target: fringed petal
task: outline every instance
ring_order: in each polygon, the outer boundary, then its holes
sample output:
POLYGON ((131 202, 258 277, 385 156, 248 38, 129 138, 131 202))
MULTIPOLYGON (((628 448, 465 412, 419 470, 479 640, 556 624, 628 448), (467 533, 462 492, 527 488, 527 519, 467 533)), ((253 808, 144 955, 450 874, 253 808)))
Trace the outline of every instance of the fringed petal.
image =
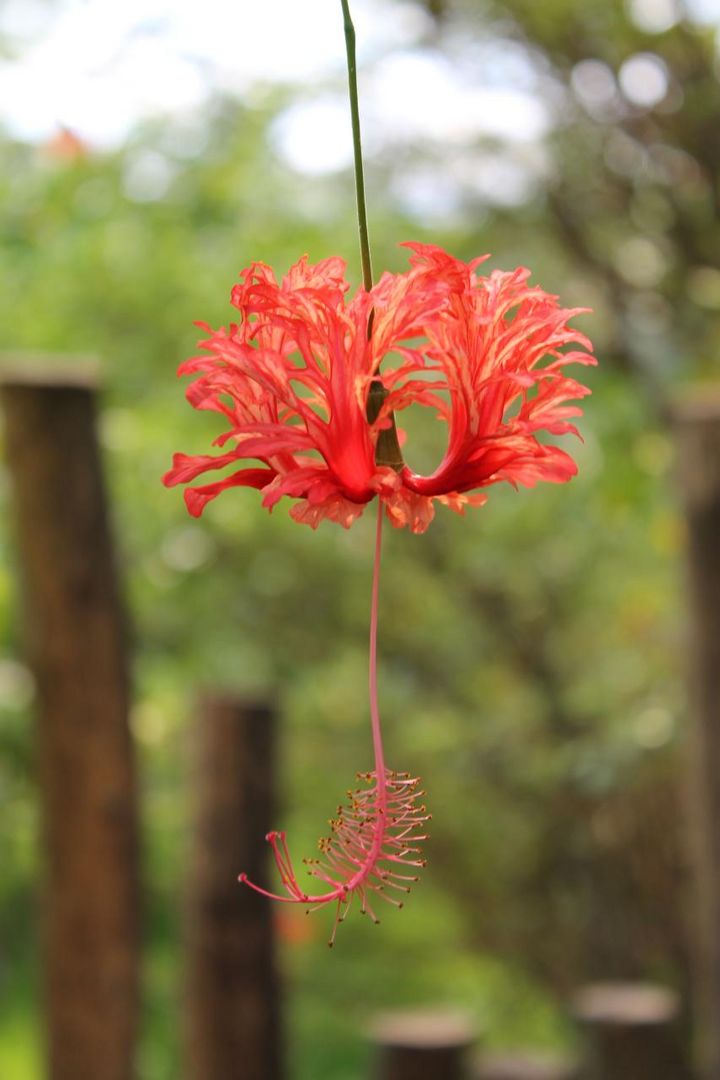
POLYGON ((309 525, 315 530, 323 520, 334 522, 347 529, 361 516, 365 509, 365 505, 352 502, 337 494, 330 496, 321 502, 314 504, 305 499, 298 502, 291 507, 290 515, 296 522, 309 525))
POLYGON ((233 487, 243 486, 255 488, 261 490, 272 481, 275 475, 272 469, 245 469, 237 472, 215 483, 203 486, 186 488, 184 494, 186 505, 190 514, 195 517, 200 517, 206 505, 215 498, 223 491, 233 487))
MULTIPOLYGON (((564 353, 560 349, 574 342, 591 349, 589 339, 568 325, 568 320, 586 309, 562 309, 557 298, 528 283, 529 271, 522 267, 510 272, 494 271, 486 277, 475 274, 475 266, 461 263, 432 246, 412 245, 414 266, 432 265, 435 274, 444 276, 448 289, 446 306, 425 325, 426 363, 417 354, 404 363, 401 376, 393 380, 384 407, 397 410, 414 403, 431 407, 449 424, 448 447, 442 462, 430 476, 420 476, 405 468, 401 474, 406 487, 420 495, 433 498, 458 496, 506 479, 513 483, 562 482, 572 474, 569 455, 542 444, 537 437, 543 433, 554 437, 578 433, 571 421, 583 412, 575 402, 590 393, 587 387, 562 373, 568 363, 594 364, 595 358, 577 348, 564 353), (433 375, 428 379, 429 361, 433 366, 433 375)), ((450 498, 454 508, 465 505, 450 498)))

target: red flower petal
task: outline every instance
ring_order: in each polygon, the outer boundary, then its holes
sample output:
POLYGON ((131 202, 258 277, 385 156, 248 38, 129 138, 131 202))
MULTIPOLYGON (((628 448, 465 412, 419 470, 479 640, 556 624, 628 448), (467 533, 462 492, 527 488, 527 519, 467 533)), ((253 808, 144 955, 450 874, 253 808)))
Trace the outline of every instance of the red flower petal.
POLYGON ((272 481, 274 474, 272 470, 266 469, 249 469, 239 471, 220 481, 204 486, 187 488, 184 493, 187 509, 193 517, 200 517, 207 503, 229 488, 240 486, 248 486, 262 490, 266 485, 272 481))

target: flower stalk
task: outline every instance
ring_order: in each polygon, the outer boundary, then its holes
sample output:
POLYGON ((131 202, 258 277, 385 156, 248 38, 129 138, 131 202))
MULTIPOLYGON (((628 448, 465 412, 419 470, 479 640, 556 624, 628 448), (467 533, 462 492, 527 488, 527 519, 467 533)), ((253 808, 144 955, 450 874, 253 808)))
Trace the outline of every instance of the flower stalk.
MULTIPOLYGON (((357 80, 356 47, 355 31, 347 0, 341 0, 344 24, 353 146, 355 184, 362 273, 364 289, 369 292, 372 288, 373 283, 365 191, 357 80)), ((390 412, 387 419, 387 426, 379 430, 375 452, 375 461, 378 466, 388 466, 398 472, 404 467, 404 460, 400 448, 394 413, 390 412)), ((387 394, 380 375, 378 362, 376 375, 370 386, 367 407, 368 420, 371 424, 377 419, 384 399, 387 394)), ((371 337, 375 309, 371 309, 368 319, 367 335, 371 337)))
POLYGON ((357 78, 355 31, 349 8, 348 0, 341 0, 343 14, 347 61, 349 97, 350 101, 358 223, 363 283, 368 293, 373 287, 372 267, 369 240, 361 140, 357 78))

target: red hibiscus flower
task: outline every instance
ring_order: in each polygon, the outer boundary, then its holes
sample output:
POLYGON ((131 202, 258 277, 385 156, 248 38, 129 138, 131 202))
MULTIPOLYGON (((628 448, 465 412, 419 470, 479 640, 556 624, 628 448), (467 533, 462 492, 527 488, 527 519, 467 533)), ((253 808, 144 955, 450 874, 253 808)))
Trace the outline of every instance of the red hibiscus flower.
POLYGON ((312 266, 303 257, 279 284, 268 266, 257 262, 244 271, 231 296, 241 321, 216 331, 200 323, 209 335, 200 345, 206 352, 183 363, 178 374, 196 376, 186 394, 193 407, 220 412, 228 427, 215 441, 219 455, 176 455, 164 481, 169 486, 192 481, 208 471, 246 464, 217 481, 185 489, 189 513, 199 517, 207 503, 227 488, 242 486, 260 489, 263 503, 269 510, 285 495, 296 499, 291 516, 314 527, 325 517, 348 527, 375 496, 381 500, 393 525, 423 532, 432 519, 434 499, 460 512, 487 499, 481 489, 503 480, 532 487, 538 480, 565 482, 577 472, 572 458, 553 443, 541 442, 537 435, 577 433, 571 421, 582 412, 575 402, 591 391, 563 372, 567 363, 594 364, 589 340, 568 325, 569 319, 587 309, 562 309, 556 298, 529 284, 526 269, 480 276, 476 269, 486 256, 464 264, 434 245, 408 244, 412 251, 408 273, 384 275, 370 291, 362 289, 347 303, 343 260, 332 257, 312 266), (415 403, 431 407, 449 427, 445 458, 430 476, 419 476, 404 465, 393 438, 394 414, 415 403))

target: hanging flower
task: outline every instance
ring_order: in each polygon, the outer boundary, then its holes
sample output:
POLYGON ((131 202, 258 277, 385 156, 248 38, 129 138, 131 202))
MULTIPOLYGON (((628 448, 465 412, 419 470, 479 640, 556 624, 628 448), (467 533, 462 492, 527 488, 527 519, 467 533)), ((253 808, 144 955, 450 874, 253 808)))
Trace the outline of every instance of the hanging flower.
POLYGON ((502 480, 531 487, 538 481, 565 482, 577 472, 573 458, 553 443, 541 442, 537 435, 560 436, 578 432, 571 421, 582 413, 576 402, 591 391, 565 374, 566 364, 595 364, 588 338, 568 326, 569 319, 587 309, 561 309, 557 298, 528 283, 528 269, 479 275, 476 269, 488 256, 464 263, 434 245, 411 244, 410 270, 402 274, 386 273, 370 291, 362 289, 347 303, 344 261, 334 256, 313 266, 303 257, 278 284, 271 268, 257 262, 244 271, 230 298, 240 313, 240 322, 215 331, 200 323, 208 335, 199 345, 206 351, 180 365, 179 374, 195 376, 186 394, 193 407, 222 413, 228 427, 215 441, 220 454, 175 455, 165 485, 188 483, 209 472, 244 465, 217 481, 185 489, 187 509, 196 517, 221 492, 232 487, 256 487, 269 510, 285 495, 297 500, 290 511, 294 519, 315 527, 325 518, 349 527, 373 498, 380 498, 393 525, 423 532, 433 518, 435 500, 460 513, 487 500, 483 489, 502 480), (420 476, 404 464, 394 434, 394 415, 413 404, 428 406, 448 426, 448 441, 445 456, 431 476, 420 476))

